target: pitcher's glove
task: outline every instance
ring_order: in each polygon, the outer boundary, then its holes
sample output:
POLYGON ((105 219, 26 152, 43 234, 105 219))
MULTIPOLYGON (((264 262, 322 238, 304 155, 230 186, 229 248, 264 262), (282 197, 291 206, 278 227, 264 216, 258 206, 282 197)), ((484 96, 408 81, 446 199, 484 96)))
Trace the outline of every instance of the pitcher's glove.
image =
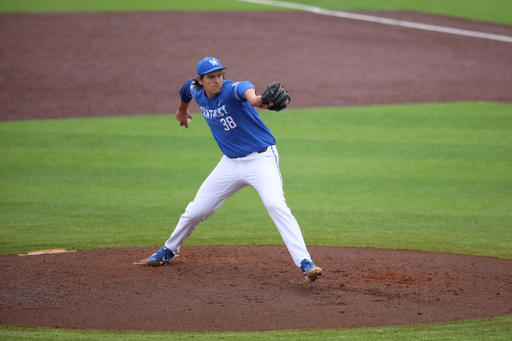
POLYGON ((271 110, 275 111, 279 111, 286 108, 290 102, 291 98, 287 91, 277 82, 272 82, 266 89, 261 96, 262 102, 262 108, 271 110))

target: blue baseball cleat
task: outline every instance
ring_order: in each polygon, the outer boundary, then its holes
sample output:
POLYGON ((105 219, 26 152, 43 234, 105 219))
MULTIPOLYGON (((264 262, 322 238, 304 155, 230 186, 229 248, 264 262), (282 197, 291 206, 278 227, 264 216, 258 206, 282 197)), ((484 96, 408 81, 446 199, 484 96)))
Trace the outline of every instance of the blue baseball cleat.
POLYGON ((171 262, 172 260, 175 256, 173 252, 171 250, 164 246, 158 251, 149 257, 146 261, 147 266, 151 267, 152 266, 158 266, 165 265, 171 262))
POLYGON ((317 278, 318 277, 322 275, 322 269, 316 266, 315 265, 312 261, 307 259, 303 259, 301 262, 301 266, 300 267, 304 275, 306 280, 309 282, 314 282, 317 278))

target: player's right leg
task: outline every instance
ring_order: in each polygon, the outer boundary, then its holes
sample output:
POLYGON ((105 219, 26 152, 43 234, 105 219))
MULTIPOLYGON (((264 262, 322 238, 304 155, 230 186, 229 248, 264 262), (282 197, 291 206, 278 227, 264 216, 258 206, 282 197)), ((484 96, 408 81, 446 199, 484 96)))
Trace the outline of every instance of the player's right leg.
MULTIPOLYGON (((238 166, 236 162, 224 156, 216 167, 203 183, 200 188, 193 201, 189 203, 185 211, 180 218, 176 227, 171 236, 165 243, 165 248, 169 250, 174 255, 178 254, 180 249, 184 242, 192 233, 200 222, 205 220, 212 216, 219 207, 230 197, 239 190, 247 185, 245 182, 240 180, 238 166)), ((157 265, 159 259, 151 261, 150 258, 159 258, 158 252, 146 260, 146 264, 150 263, 157 265)))

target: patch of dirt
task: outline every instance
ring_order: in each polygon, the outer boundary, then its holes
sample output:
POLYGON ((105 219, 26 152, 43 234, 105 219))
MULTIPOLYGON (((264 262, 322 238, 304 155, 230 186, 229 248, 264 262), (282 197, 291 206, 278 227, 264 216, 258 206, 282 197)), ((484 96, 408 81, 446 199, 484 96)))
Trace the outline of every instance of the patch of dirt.
POLYGON ((179 331, 253 331, 287 329, 371 327, 394 325, 420 324, 500 316, 512 313, 512 260, 438 253, 358 248, 328 247, 309 247, 315 263, 323 269, 323 275, 314 283, 307 283, 284 246, 225 246, 191 247, 184 246, 179 257, 167 266, 150 268, 140 263, 159 248, 127 248, 79 251, 70 253, 24 256, 13 255, 0 257, 2 288, 0 299, 0 323, 66 328, 179 331))
MULTIPOLYGON (((512 103, 512 68, 510 64, 512 44, 508 43, 332 17, 302 12, 163 12, 159 13, 84 13, 0 14, 0 120, 7 120, 115 116, 172 113, 176 110, 179 90, 187 79, 195 76, 196 64, 207 55, 218 57, 227 68, 226 77, 234 81, 251 80, 259 94, 275 79, 283 84, 293 98, 289 108, 299 108, 462 101, 487 101, 512 103), (205 33, 215 34, 217 38, 203 39, 205 33), (213 32, 211 25, 213 15, 216 25, 213 32)), ((376 14, 398 19, 512 36, 512 26, 500 25, 407 12, 376 14)), ((192 112, 200 112, 195 102, 190 108, 192 112)))

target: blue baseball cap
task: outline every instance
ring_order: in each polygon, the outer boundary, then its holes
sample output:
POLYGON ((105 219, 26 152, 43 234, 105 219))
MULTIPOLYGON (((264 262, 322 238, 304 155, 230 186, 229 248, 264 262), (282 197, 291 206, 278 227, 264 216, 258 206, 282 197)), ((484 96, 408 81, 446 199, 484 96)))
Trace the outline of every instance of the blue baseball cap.
POLYGON ((197 66, 197 75, 201 76, 202 75, 218 70, 228 69, 226 68, 228 67, 223 67, 218 59, 213 57, 207 57, 202 60, 201 60, 197 66))

